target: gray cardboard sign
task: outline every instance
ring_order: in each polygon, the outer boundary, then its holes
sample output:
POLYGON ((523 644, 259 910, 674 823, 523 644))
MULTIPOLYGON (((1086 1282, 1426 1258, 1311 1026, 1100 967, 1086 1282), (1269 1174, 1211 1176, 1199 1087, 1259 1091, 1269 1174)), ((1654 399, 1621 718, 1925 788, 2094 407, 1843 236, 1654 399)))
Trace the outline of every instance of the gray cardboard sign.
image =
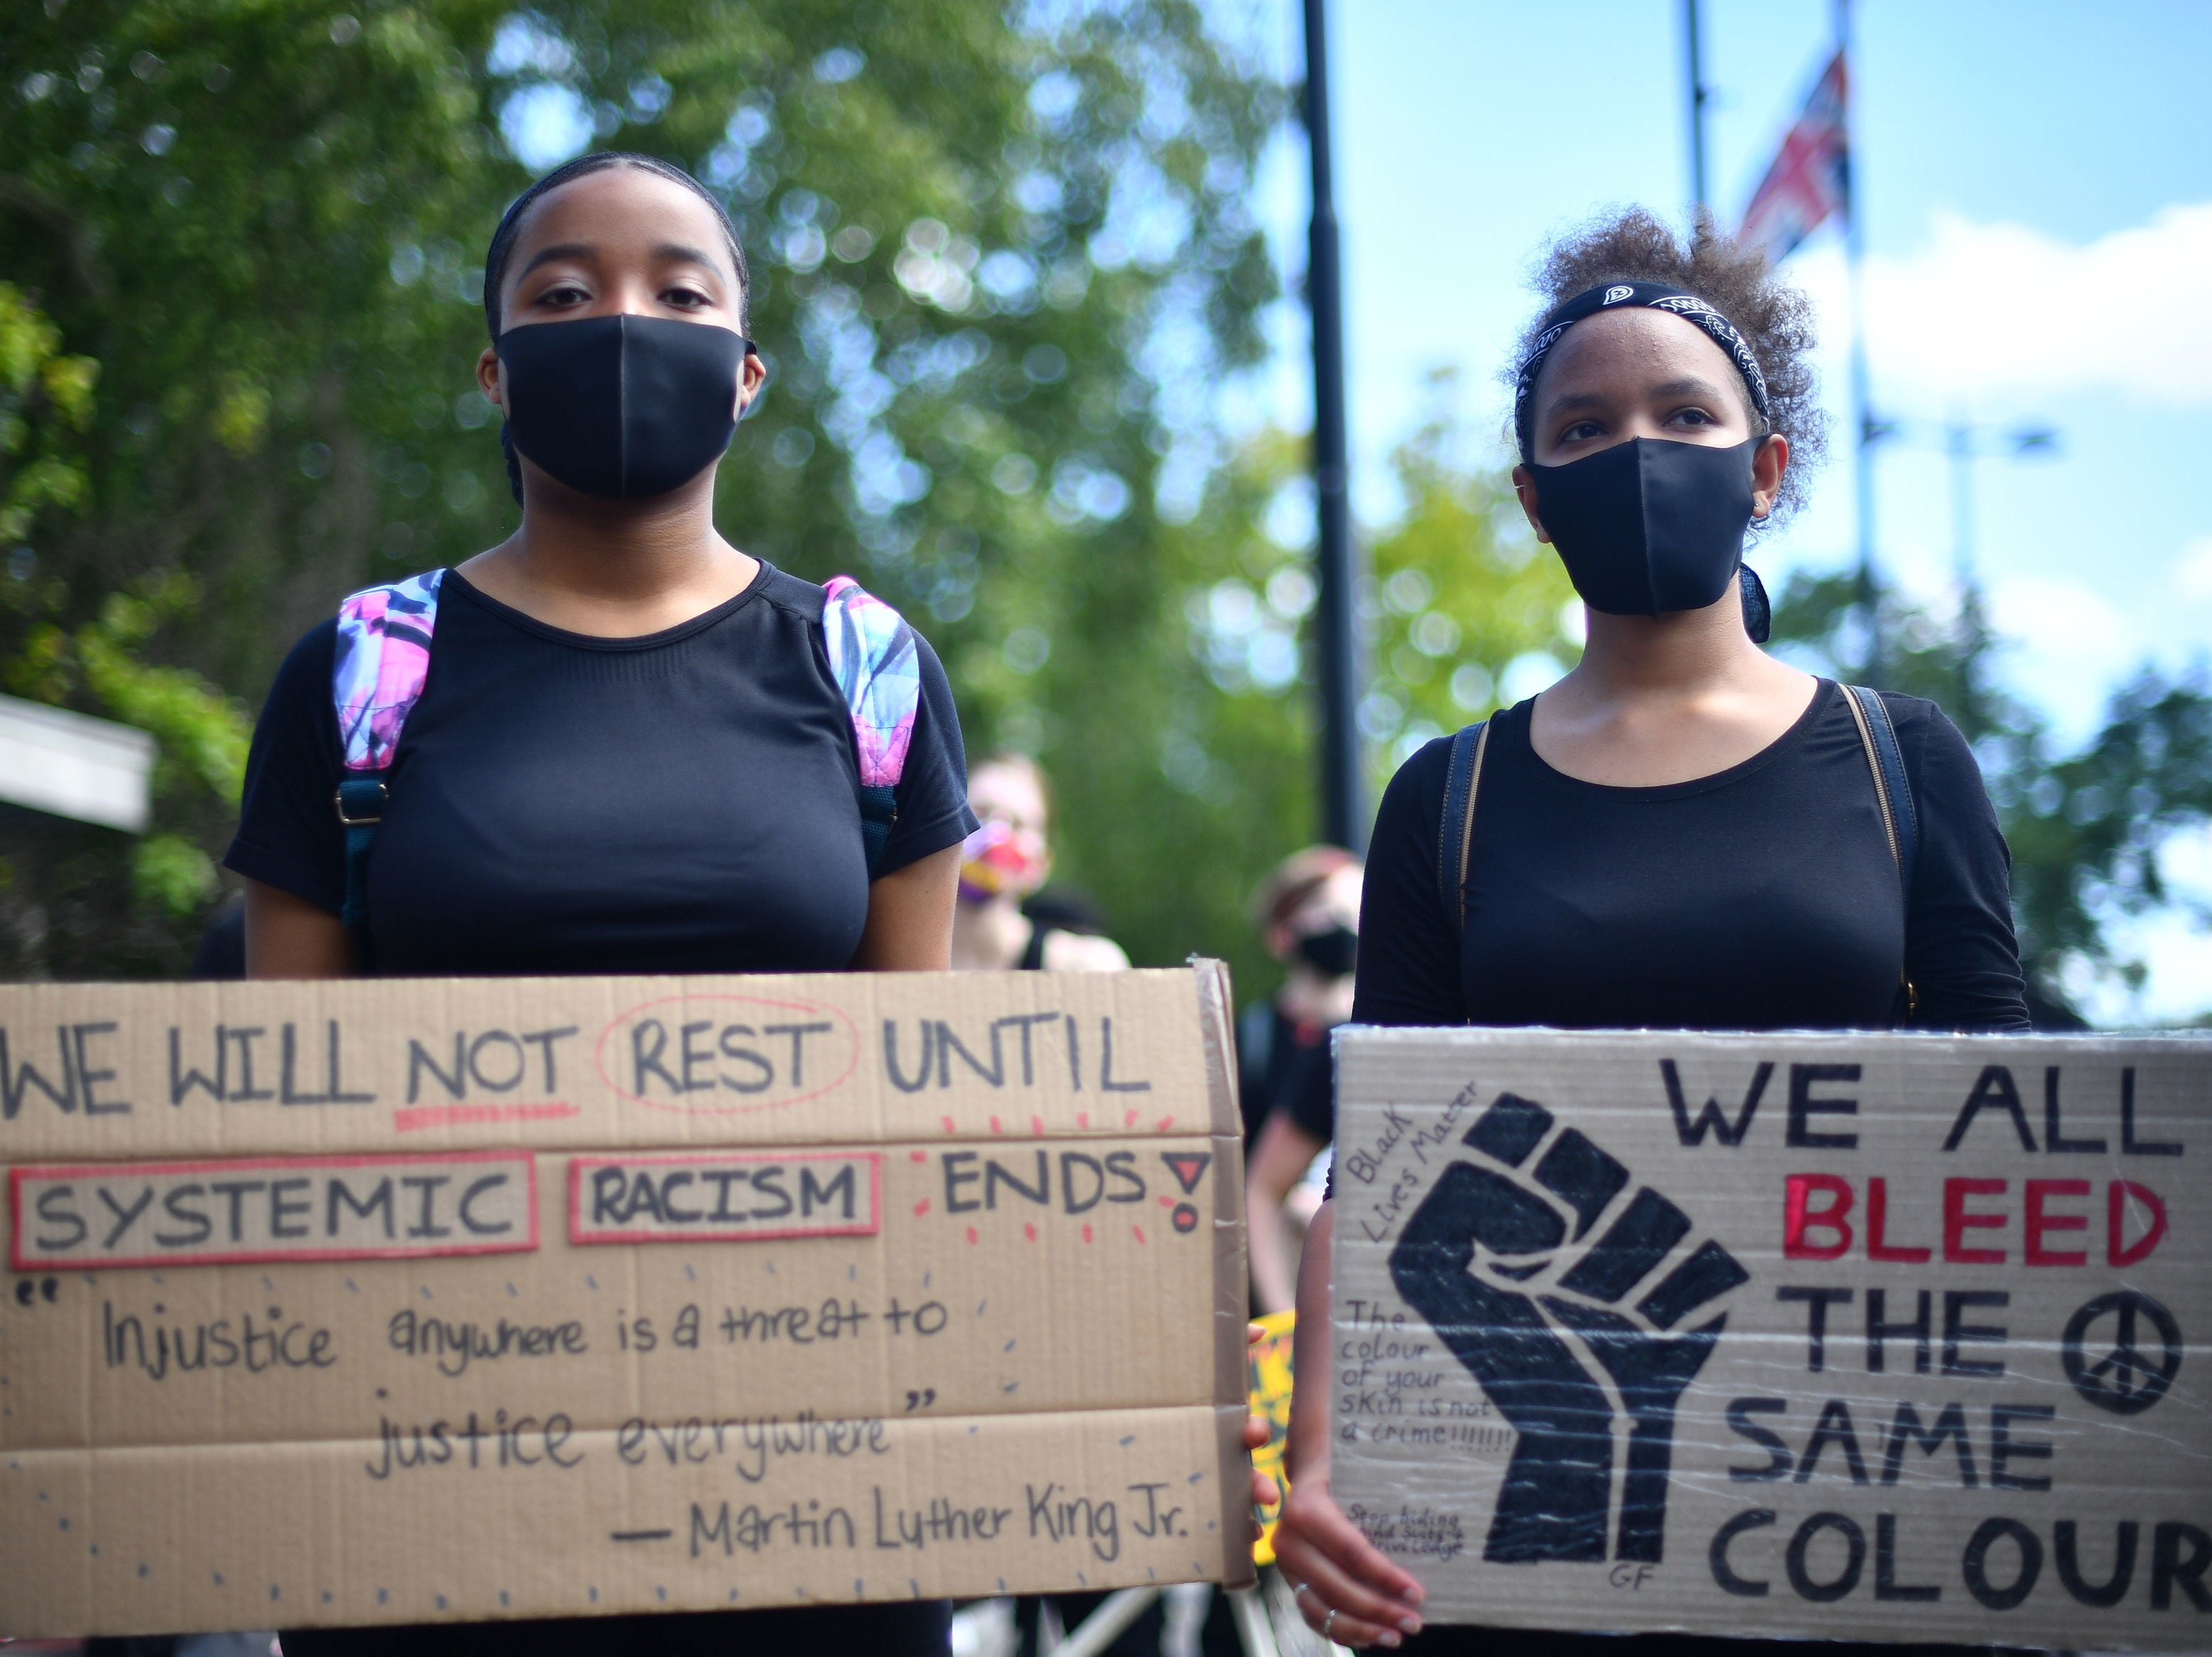
POLYGON ((1334 1289, 1328 1385, 1334 1495, 1370 1539, 1425 1582, 1431 1621, 1516 1627, 2199 1650, 2212 1638, 2212 1289, 2202 1161, 2212 1160, 2212 1045, 2199 1040, 1382 1030, 1340 1033, 1334 1289))

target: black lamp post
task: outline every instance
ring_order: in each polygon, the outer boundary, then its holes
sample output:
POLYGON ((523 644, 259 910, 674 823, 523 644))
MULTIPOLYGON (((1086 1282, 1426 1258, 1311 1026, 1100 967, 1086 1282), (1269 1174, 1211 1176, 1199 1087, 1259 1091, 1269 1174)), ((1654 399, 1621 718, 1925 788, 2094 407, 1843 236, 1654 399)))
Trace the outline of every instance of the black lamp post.
POLYGON ((1319 668, 1322 830, 1325 839, 1364 853, 1369 825, 1362 799, 1360 740, 1357 716, 1359 690, 1357 576, 1350 527, 1340 254, 1334 200, 1328 116, 1324 0, 1304 0, 1305 47, 1304 118, 1311 156, 1312 207, 1307 280, 1315 368, 1315 474, 1318 527, 1318 595, 1315 629, 1319 668))

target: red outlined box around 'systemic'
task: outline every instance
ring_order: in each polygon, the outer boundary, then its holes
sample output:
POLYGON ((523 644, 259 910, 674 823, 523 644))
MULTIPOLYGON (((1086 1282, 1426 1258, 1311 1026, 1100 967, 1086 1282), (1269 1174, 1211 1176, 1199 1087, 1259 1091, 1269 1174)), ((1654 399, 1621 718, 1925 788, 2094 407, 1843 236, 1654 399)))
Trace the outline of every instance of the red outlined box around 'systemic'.
POLYGON ((9 1170, 10 1268, 17 1271, 417 1258, 537 1251, 539 1246, 535 1156, 525 1151, 483 1150, 391 1154, 375 1153, 194 1161, 17 1166, 9 1170))

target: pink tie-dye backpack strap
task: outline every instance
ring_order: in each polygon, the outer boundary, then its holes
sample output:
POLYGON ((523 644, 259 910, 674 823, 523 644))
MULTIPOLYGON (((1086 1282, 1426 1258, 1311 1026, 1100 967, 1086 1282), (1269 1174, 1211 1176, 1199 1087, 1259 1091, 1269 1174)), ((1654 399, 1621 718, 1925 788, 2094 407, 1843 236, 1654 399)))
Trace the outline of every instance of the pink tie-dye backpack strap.
POLYGON ((349 929, 365 923, 366 858, 386 798, 385 782, 408 717, 426 685, 442 570, 434 570, 394 583, 371 588, 344 599, 339 609, 333 673, 333 700, 343 755, 343 768, 334 801, 346 835, 346 890, 342 919, 349 929))
POLYGON ((911 744, 921 692, 918 645, 914 631, 896 611, 865 591, 852 577, 839 575, 826 584, 823 625, 828 659, 852 721, 859 771, 860 814, 870 879, 875 878, 896 815, 896 794, 911 744))
POLYGON ((339 609, 333 679, 333 696, 348 774, 381 772, 389 768, 405 720, 422 694, 426 681, 442 570, 434 570, 394 583, 371 588, 344 599, 339 609))

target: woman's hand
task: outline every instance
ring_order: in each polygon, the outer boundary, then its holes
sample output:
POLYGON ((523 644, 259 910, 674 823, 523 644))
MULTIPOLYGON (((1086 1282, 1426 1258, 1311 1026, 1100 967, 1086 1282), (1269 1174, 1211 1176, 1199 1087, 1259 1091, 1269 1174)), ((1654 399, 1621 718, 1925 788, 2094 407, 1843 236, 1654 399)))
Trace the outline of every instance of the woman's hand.
MULTIPOLYGON (((1294 1587, 1299 1610, 1310 1626, 1340 1645, 1396 1647, 1406 1634, 1419 1632, 1420 1585, 1371 1547, 1328 1495, 1326 1463, 1312 1471, 1311 1463, 1285 1502, 1274 1534, 1275 1561, 1294 1587)), ((1255 1469, 1251 1476, 1251 1500, 1257 1508, 1269 1507, 1283 1498, 1278 1482, 1255 1469)), ((1273 1432, 1267 1416, 1253 1414, 1245 1423, 1243 1440, 1249 1453, 1265 1447, 1273 1432)), ((1255 1344, 1266 1336, 1261 1325, 1248 1324, 1248 1343, 1255 1344)), ((1258 1537, 1259 1522, 1255 1514, 1253 1536, 1258 1537)))
POLYGON ((1369 1543, 1333 1499, 1326 1461, 1316 1466, 1310 1461, 1287 1494, 1273 1537, 1277 1564, 1294 1589, 1298 1607, 1309 1625, 1337 1644, 1355 1648, 1376 1645, 1395 1648, 1406 1635, 1419 1633, 1423 1625, 1417 1611, 1424 1594, 1419 1583, 1369 1543))
POLYGON ((1328 1374, 1332 1292, 1329 1267, 1334 1228, 1334 1203, 1323 1203, 1309 1228, 1298 1275, 1293 1361, 1294 1376, 1316 1377, 1316 1384, 1293 1388, 1285 1448, 1285 1471, 1290 1485, 1273 1538, 1277 1563, 1293 1589, 1301 1613, 1312 1629, 1340 1645, 1395 1647, 1423 1627, 1417 1610, 1425 1594, 1420 1584, 1370 1544, 1335 1502, 1330 1491, 1328 1374))

